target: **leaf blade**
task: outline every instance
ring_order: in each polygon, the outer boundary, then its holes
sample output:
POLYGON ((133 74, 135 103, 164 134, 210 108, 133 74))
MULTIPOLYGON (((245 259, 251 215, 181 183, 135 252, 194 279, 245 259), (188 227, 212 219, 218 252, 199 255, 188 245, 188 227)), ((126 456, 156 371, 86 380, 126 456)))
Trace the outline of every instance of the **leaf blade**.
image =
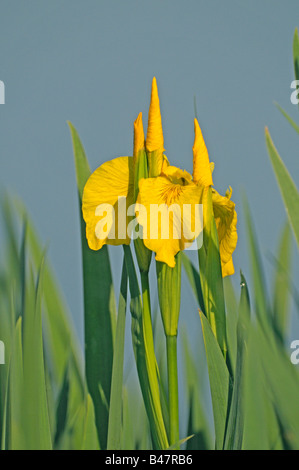
POLYGON ((291 225, 293 229, 298 246, 299 246, 299 213, 298 209, 299 203, 299 194, 298 190, 285 165, 277 151, 272 140, 268 129, 266 129, 265 133, 268 152, 276 178, 283 200, 288 217, 291 225))
POLYGON ((84 304, 85 348, 85 365, 87 385, 94 404, 97 428, 101 449, 105 449, 107 445, 108 422, 109 416, 109 404, 111 388, 113 352, 114 337, 116 317, 115 299, 110 262, 107 246, 105 245, 98 251, 92 251, 88 246, 85 231, 85 224, 81 210, 83 190, 90 173, 90 169, 84 149, 78 134, 73 125, 69 123, 73 145, 79 201, 83 268, 84 304))

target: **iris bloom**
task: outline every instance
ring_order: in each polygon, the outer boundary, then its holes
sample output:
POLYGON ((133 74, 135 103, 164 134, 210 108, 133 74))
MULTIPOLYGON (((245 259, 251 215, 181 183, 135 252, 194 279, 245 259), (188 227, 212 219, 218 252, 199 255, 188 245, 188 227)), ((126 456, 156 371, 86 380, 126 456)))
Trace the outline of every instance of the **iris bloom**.
MULTIPOLYGON (((122 221, 127 228, 135 215, 143 231, 143 243, 150 250, 156 252, 156 260, 164 262, 171 267, 175 267, 175 255, 190 245, 191 239, 185 238, 183 217, 179 218, 177 214, 183 214, 183 210, 173 213, 169 206, 173 205, 181 210, 186 203, 192 208, 189 216, 190 228, 195 226, 195 205, 203 203, 204 217, 205 224, 205 199, 207 191, 211 190, 214 216, 218 233, 222 272, 223 276, 233 274, 234 270, 232 259, 232 254, 236 246, 237 240, 235 204, 231 200, 231 189, 224 197, 211 187, 213 183, 212 176, 213 165, 209 160, 208 152, 197 120, 195 120, 195 138, 193 148, 193 176, 186 171, 170 165, 164 153, 164 143, 157 85, 154 77, 153 81, 146 141, 144 137, 141 112, 134 124, 134 148, 133 157, 119 157, 105 163, 98 168, 89 178, 84 189, 82 210, 86 226, 86 234, 89 246, 92 250, 98 250, 105 244, 117 245, 130 243, 130 233, 118 233, 118 229, 122 221), (164 209, 163 217, 169 216, 170 224, 170 236, 166 240, 159 231, 158 237, 151 238, 150 206, 162 204, 164 209), (148 178, 140 178, 137 172, 139 155, 146 150, 148 165, 148 178), (105 219, 106 236, 99 237, 99 233, 103 227, 101 225, 104 215, 98 211, 102 204, 107 204, 105 219), (126 211, 136 202, 135 213, 126 211), (114 216, 108 212, 110 207, 114 208, 114 216), (107 235, 113 231, 113 238, 107 235), (120 199, 122 203, 121 210, 119 204, 120 199), (140 210, 145 207, 146 211, 140 210)), ((193 231, 193 240, 197 237, 201 228, 193 231)))

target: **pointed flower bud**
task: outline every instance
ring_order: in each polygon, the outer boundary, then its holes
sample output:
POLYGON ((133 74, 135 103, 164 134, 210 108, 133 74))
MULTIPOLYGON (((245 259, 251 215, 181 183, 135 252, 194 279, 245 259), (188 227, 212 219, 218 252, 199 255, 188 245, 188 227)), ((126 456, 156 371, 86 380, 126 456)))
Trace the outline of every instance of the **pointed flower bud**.
POLYGON ((158 295, 164 330, 166 336, 177 336, 180 309, 181 291, 181 257, 179 252, 176 256, 176 262, 173 268, 163 262, 157 261, 156 266, 158 290, 158 295))
POLYGON ((207 150, 201 130, 199 125, 197 119, 194 119, 194 124, 195 138, 193 148, 193 181, 205 187, 213 185, 212 175, 212 171, 207 150))
MULTIPOLYGON (((134 142, 133 153, 134 175, 134 201, 136 201, 138 195, 139 189, 139 180, 148 177, 148 170, 147 157, 145 149, 145 140, 142 119, 142 113, 140 113, 134 123, 134 142)), ((148 272, 152 256, 152 252, 146 248, 141 238, 134 239, 135 250, 138 264, 141 272, 148 272)))
POLYGON ((151 101, 149 110, 148 121, 148 125, 146 143, 146 147, 149 152, 157 150, 163 151, 164 141, 163 135, 162 124, 159 99, 156 78, 154 77, 152 82, 151 101))
POLYGON ((152 82, 151 101, 149 110, 148 121, 148 125, 146 141, 146 148, 148 156, 149 162, 149 177, 155 177, 161 174, 162 167, 163 162, 164 140, 163 135, 161 114, 160 109, 160 105, 157 86, 156 78, 154 77, 152 82))
POLYGON ((142 120, 142 113, 140 112, 137 118, 134 123, 134 142, 133 155, 134 163, 135 165, 137 158, 138 160, 138 155, 139 151, 144 150, 145 146, 145 139, 142 120))

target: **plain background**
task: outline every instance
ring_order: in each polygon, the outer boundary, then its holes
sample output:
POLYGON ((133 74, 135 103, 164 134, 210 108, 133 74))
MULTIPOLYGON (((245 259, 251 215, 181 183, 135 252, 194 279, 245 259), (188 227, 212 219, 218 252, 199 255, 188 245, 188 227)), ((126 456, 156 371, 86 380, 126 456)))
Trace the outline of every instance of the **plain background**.
MULTIPOLYGON (((285 218, 285 213, 265 146, 264 127, 268 125, 275 143, 296 182, 299 174, 298 137, 273 104, 276 100, 298 122, 298 110, 290 101, 290 84, 293 79, 292 42, 295 27, 299 25, 298 4, 297 0, 246 0, 179 1, 175 0, 146 1, 54 0, 0 0, 0 78, 6 85, 6 104, 0 107, 0 189, 16 194, 26 203, 44 243, 49 243, 49 255, 71 311, 81 342, 83 337, 81 261, 78 206, 72 150, 67 120, 75 124, 84 145, 93 171, 105 161, 118 156, 132 154, 133 122, 141 110, 146 127, 152 77, 157 77, 162 113, 166 154, 173 164, 192 172, 194 100, 196 95, 199 120, 208 148, 211 161, 215 162, 214 185, 223 195, 230 184, 233 189, 233 199, 237 206, 239 242, 234 257, 236 272, 232 280, 238 289, 240 268, 249 279, 250 272, 241 196, 243 189, 248 197, 264 260, 269 284, 271 279, 270 253, 274 253, 285 218)), ((181 323, 198 332, 200 328, 196 304, 187 283, 183 280, 181 323)), ((121 266, 121 248, 110 249, 116 287, 118 291, 121 266)), ((294 261, 298 263, 298 253, 294 250, 294 261)), ((292 339, 296 339, 296 330, 292 330, 292 339)))

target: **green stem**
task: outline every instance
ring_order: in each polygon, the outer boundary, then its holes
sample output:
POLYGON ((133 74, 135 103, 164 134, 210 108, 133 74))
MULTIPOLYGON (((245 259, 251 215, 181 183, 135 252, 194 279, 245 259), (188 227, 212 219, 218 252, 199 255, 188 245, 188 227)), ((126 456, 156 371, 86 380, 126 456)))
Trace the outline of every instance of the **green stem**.
MULTIPOLYGON (((178 394, 178 383, 177 360, 177 336, 166 336, 167 354, 168 381, 169 412, 170 426, 170 445, 172 446, 179 441, 179 417, 178 394)), ((180 447, 176 445, 175 449, 180 449, 180 447)))
POLYGON ((145 314, 147 318, 149 314, 150 321, 151 319, 151 312, 150 297, 149 280, 148 276, 148 272, 141 272, 141 273, 142 297, 143 301, 144 314, 145 314))

